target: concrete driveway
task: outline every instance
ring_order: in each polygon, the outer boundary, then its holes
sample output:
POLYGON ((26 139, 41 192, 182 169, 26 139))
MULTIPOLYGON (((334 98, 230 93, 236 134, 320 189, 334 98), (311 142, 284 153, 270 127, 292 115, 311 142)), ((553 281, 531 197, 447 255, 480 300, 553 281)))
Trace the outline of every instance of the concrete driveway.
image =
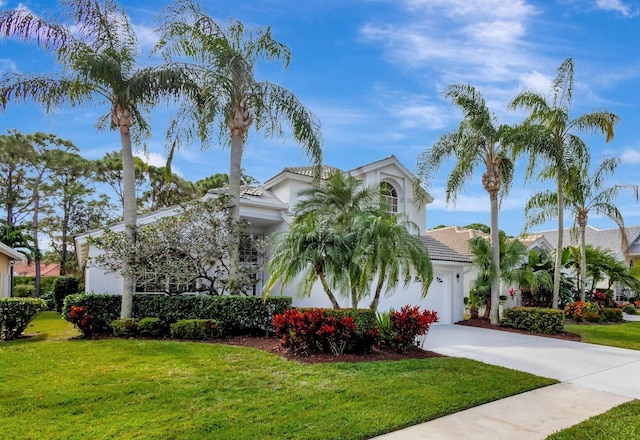
POLYGON ((583 343, 459 325, 439 325, 431 328, 423 349, 451 356, 467 358, 526 372, 624 396, 640 399, 640 382, 637 378, 640 371, 640 351, 616 348, 583 343))
POLYGON ((423 348, 450 356, 462 357, 556 379, 562 382, 557 384, 516 395, 377 437, 378 440, 444 440, 462 438, 469 440, 540 440, 561 429, 572 426, 588 418, 606 411, 615 406, 636 398, 640 398, 640 382, 636 379, 640 368, 640 351, 629 350, 486 329, 456 325, 438 325, 431 328, 423 348))

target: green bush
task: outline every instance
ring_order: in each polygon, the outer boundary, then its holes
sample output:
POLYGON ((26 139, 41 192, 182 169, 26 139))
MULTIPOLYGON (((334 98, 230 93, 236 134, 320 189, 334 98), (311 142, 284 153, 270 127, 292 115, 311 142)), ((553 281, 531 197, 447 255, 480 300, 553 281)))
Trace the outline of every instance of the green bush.
POLYGON ((111 326, 113 330, 113 334, 118 337, 135 337, 138 333, 138 323, 136 319, 130 318, 125 318, 112 321, 111 326))
POLYGON ((542 308, 516 307, 504 311, 503 316, 500 322, 500 326, 522 329, 537 333, 552 334, 559 333, 564 331, 564 322, 565 316, 563 311, 559 310, 542 308))
POLYGON ((15 284, 13 290, 13 297, 20 298, 30 298, 34 296, 35 290, 35 286, 28 284, 15 284))
POLYGON ((4 340, 12 340, 18 338, 23 332, 31 320, 41 311, 45 309, 45 303, 42 299, 22 298, 0 298, 0 327, 4 340))
POLYGON ((221 335, 218 323, 212 319, 187 319, 185 320, 180 320, 171 325, 171 337, 178 339, 183 339, 200 340, 213 339, 221 335))
POLYGON ((627 314, 634 315, 638 312, 637 311, 635 307, 630 304, 625 304, 622 308, 622 312, 627 314))
POLYGON ((349 341, 349 347, 347 347, 347 352, 362 353, 369 353, 376 341, 378 336, 376 316, 375 312, 369 309, 339 309, 341 310, 326 309, 324 313, 328 316, 333 316, 337 318, 351 317, 356 325, 353 336, 349 341))
POLYGON ((56 279, 53 290, 56 310, 61 313, 65 297, 69 295, 78 293, 79 282, 78 278, 69 276, 61 276, 56 279))
MULTIPOLYGON (((133 302, 133 317, 147 317, 158 318, 165 327, 184 319, 216 319, 223 334, 242 334, 273 333, 272 319, 275 314, 281 313, 291 307, 291 297, 274 297, 264 300, 258 297, 224 296, 179 296, 151 295, 134 295, 133 302)), ((68 295, 64 302, 62 314, 68 320, 71 305, 84 307, 94 318, 94 333, 111 333, 111 322, 120 317, 121 301, 121 295, 93 294, 68 295)))
POLYGON ((602 311, 602 315, 604 319, 608 322, 619 322, 623 321, 623 318, 622 309, 618 308, 604 308, 602 311))
POLYGON ((159 318, 146 317, 138 320, 138 332, 140 336, 154 337, 155 338, 164 336, 167 332, 167 329, 159 318))
MULTIPOLYGON (((14 290, 14 296, 18 296, 15 293, 15 288, 19 285, 27 285, 32 286, 31 292, 35 291, 35 276, 13 276, 14 290)), ((55 276, 47 276, 45 277, 41 277, 41 287, 40 292, 41 296, 48 292, 52 292, 55 281, 59 277, 55 276)))
POLYGON ((47 292, 42 292, 40 298, 45 301, 46 306, 46 310, 51 311, 56 311, 56 307, 54 295, 54 292, 50 291, 45 291, 47 292))

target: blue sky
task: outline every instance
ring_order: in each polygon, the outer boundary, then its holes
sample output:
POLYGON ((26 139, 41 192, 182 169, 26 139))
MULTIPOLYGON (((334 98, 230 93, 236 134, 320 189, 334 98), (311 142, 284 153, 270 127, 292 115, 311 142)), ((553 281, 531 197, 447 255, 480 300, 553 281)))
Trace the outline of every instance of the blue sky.
MULTIPOLYGON (((451 83, 471 83, 483 93, 491 109, 502 123, 518 123, 524 115, 508 111, 507 104, 516 94, 528 88, 546 94, 559 66, 566 57, 573 57, 576 64, 573 115, 606 108, 623 118, 613 141, 606 145, 602 136, 586 136, 594 165, 604 157, 620 157, 623 161, 611 183, 639 183, 640 149, 640 3, 628 0, 560 0, 556 1, 494 0, 324 0, 319 2, 282 0, 243 1, 235 2, 204 2, 211 16, 224 20, 232 16, 252 27, 271 26, 274 37, 291 47, 293 58, 288 71, 273 65, 259 65, 256 71, 257 80, 269 80, 289 88, 322 122, 325 163, 347 170, 394 154, 413 171, 419 153, 430 147, 442 134, 458 126, 461 114, 442 99, 441 92, 451 83)), ((97 132, 93 124, 106 108, 59 109, 52 117, 36 106, 11 104, 0 118, 0 131, 14 128, 24 132, 47 131, 74 142, 85 157, 96 159, 119 148, 119 135, 114 132, 97 132)), ((428 190, 436 199, 427 209, 427 226, 489 222, 489 198, 480 185, 480 175, 475 176, 459 196, 455 207, 445 205, 443 191, 449 166, 445 165, 428 190)), ((264 182, 284 167, 309 163, 293 140, 264 140, 260 133, 251 132, 242 164, 247 173, 264 182)), ((178 153, 173 164, 181 175, 192 181, 228 169, 228 151, 216 146, 204 151, 197 145, 178 153)), ((52 58, 33 46, 0 39, 0 70, 27 73, 57 69, 52 58)), ((523 207, 530 193, 549 185, 535 181, 523 184, 521 163, 510 195, 501 208, 500 227, 512 235, 520 233, 524 220, 523 207)), ((125 6, 138 32, 139 40, 148 50, 156 40, 152 29, 161 3, 130 0, 125 6)), ((160 166, 166 157, 163 134, 171 109, 158 109, 151 118, 155 135, 148 144, 149 162, 160 166)), ((27 7, 44 17, 56 14, 56 2, 0 0, 0 9, 27 7)), ((628 226, 640 224, 640 207, 628 192, 617 200, 628 226)), ((590 225, 606 228, 615 226, 609 221, 591 217, 590 225)))

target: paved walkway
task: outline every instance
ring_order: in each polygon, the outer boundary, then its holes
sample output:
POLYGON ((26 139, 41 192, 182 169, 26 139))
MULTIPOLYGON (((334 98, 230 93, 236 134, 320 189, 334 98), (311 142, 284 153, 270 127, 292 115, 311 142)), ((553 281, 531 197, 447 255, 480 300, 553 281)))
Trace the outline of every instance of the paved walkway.
POLYGON ((433 351, 450 356, 463 357, 556 379, 561 383, 483 405, 438 419, 378 437, 382 440, 443 439, 463 438, 468 439, 543 439, 555 431, 571 426, 629 400, 640 397, 640 381, 636 380, 640 365, 640 351, 616 348, 458 325, 432 326, 424 348, 433 351))

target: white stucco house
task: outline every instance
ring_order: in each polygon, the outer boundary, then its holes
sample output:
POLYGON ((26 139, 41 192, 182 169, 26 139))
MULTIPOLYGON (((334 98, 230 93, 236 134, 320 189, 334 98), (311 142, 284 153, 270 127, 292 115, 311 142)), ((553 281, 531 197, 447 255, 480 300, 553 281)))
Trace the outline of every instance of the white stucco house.
POLYGON ((17 262, 25 261, 26 257, 22 254, 2 243, 0 243, 0 298, 6 297, 10 297, 12 293, 12 274, 14 263, 17 262))
MULTIPOLYGON (((420 285, 415 281, 405 289, 401 288, 390 298, 381 298, 378 310, 398 309, 404 305, 409 304, 439 311, 440 323, 452 323, 463 319, 464 277, 472 263, 469 258, 426 234, 427 205, 434 199, 426 193, 422 204, 414 203, 413 184, 415 177, 394 155, 381 160, 367 164, 347 172, 367 185, 383 185, 389 195, 387 201, 393 210, 406 213, 411 221, 417 224, 421 232, 421 238, 430 255, 434 268, 434 278, 426 298, 420 298, 420 285)), ((312 187, 312 167, 287 167, 260 186, 243 189, 240 202, 240 216, 250 222, 248 234, 268 237, 275 232, 287 230, 293 219, 292 214, 298 202, 298 191, 312 187)), ((94 230, 75 236, 75 242, 79 265, 84 268, 86 292, 120 294, 122 289, 122 278, 117 274, 105 272, 90 262, 101 251, 88 243, 88 237, 101 235, 103 230, 94 230)), ((294 297, 293 305, 301 307, 330 307, 330 303, 319 283, 312 290, 309 298, 295 298, 295 285, 284 286, 283 295, 294 297)), ((161 217, 174 214, 177 208, 168 208, 138 217, 138 224, 150 223, 161 217)), ((261 279, 253 293, 261 296, 262 284, 269 275, 263 269, 261 279)), ((216 198, 223 190, 211 190, 203 199, 216 198)), ((326 178, 336 168, 324 166, 322 178, 326 178)), ((123 224, 109 226, 113 231, 124 230, 123 224)), ((365 308, 370 302, 366 297, 361 304, 365 308)), ((272 295, 280 294, 281 288, 275 288, 272 295)))

